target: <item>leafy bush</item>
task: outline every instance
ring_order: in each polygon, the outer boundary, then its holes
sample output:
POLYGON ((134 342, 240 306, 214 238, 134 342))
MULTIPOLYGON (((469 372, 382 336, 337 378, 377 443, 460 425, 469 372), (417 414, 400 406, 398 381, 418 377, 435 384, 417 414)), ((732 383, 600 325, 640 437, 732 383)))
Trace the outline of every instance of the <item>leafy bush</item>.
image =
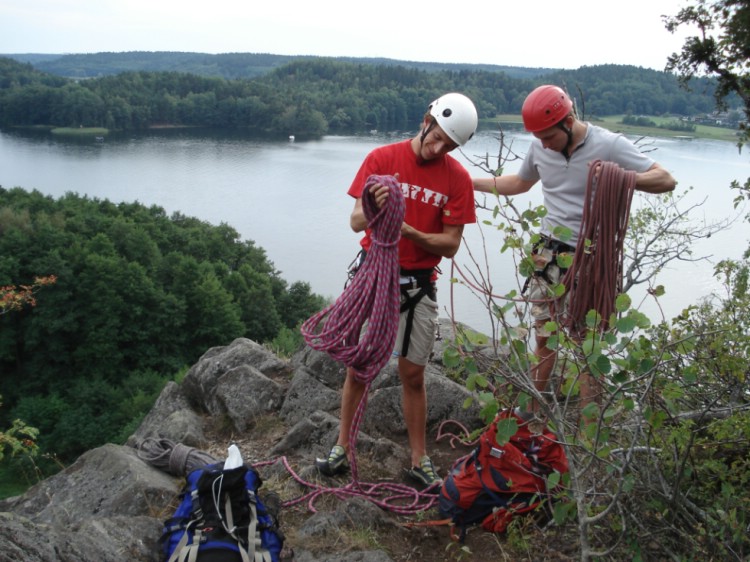
POLYGON ((225 224, 215 226, 177 213, 168 218, 162 208, 134 203, 115 204, 70 193, 57 200, 34 191, 0 189, 0 257, 0 283, 21 282, 21 286, 2 287, 0 307, 18 310, 14 315, 0 315, 0 392, 7 398, 7 408, 0 413, 0 428, 19 418, 40 429, 40 452, 65 461, 108 441, 122 442, 125 433, 146 413, 168 378, 196 361, 210 347, 225 345, 242 336, 264 344, 278 338, 291 351, 290 330, 322 306, 325 300, 312 293, 307 283, 286 284, 262 250, 239 238, 237 231, 225 224), (31 310, 21 305, 35 300, 39 305, 31 310))

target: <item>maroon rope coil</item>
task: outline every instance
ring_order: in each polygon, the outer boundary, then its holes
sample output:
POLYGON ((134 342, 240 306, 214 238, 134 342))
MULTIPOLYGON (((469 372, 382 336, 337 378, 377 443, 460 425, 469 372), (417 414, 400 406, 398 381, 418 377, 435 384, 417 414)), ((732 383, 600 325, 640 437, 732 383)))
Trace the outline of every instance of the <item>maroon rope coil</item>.
POLYGON ((398 330, 400 301, 398 244, 405 212, 405 204, 400 184, 393 176, 370 175, 365 183, 362 198, 363 210, 371 232, 372 244, 362 265, 352 281, 335 302, 305 321, 301 327, 301 332, 308 345, 314 349, 326 352, 334 359, 353 369, 358 380, 364 383, 372 381, 389 359, 393 350, 398 330), (369 188, 377 183, 389 187, 389 195, 379 210, 369 188))
POLYGON ((562 322, 574 333, 581 333, 585 328, 585 317, 589 310, 596 310, 602 318, 601 330, 605 331, 608 327, 610 316, 615 310, 616 297, 622 289, 622 278, 624 255, 623 249, 626 236, 631 204, 636 182, 636 172, 623 170, 615 163, 598 160, 591 163, 587 182, 586 199, 577 247, 572 264, 562 280, 568 296, 567 313, 562 322))

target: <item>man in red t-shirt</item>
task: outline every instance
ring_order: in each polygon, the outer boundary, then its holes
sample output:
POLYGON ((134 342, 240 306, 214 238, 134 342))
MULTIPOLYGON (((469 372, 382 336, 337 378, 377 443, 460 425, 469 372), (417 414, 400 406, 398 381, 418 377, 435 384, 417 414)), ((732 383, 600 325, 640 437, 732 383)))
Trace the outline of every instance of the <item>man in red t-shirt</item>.
MULTIPOLYGON (((372 175, 394 175, 400 182, 405 201, 405 213, 399 245, 399 260, 401 271, 402 310, 394 355, 398 357, 398 367, 403 393, 402 405, 411 449, 411 468, 407 471, 411 477, 426 486, 433 486, 441 481, 426 451, 426 399, 424 372, 434 344, 438 315, 435 284, 437 273, 435 269, 443 257, 452 258, 459 249, 464 225, 476 222, 473 186, 471 178, 465 168, 448 153, 467 142, 475 133, 478 121, 475 106, 466 96, 458 93, 447 93, 430 104, 418 134, 411 139, 377 148, 366 157, 348 191, 356 199, 349 223, 355 232, 365 231, 361 244, 366 254, 371 242, 361 198, 366 180, 372 175)), ((316 466, 322 474, 330 476, 344 472, 348 467, 349 435, 352 419, 366 386, 354 377, 352 370, 348 369, 342 395, 340 428, 337 443, 325 459, 317 459, 316 466)), ((375 184, 370 189, 378 207, 382 207, 389 194, 388 186, 375 184)))

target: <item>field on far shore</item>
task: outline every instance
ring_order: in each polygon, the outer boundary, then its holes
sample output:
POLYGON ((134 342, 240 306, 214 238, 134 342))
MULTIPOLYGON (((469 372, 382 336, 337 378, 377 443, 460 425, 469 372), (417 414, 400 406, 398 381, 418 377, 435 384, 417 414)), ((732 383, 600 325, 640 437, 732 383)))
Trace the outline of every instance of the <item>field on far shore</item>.
POLYGON ((108 129, 99 127, 57 127, 49 129, 51 133, 57 135, 81 136, 90 135, 104 135, 108 133, 108 129))
MULTIPOLYGON (((739 141, 738 130, 697 124, 694 131, 677 131, 656 127, 649 127, 626 125, 622 123, 623 115, 600 117, 586 119, 592 123, 613 131, 621 132, 625 134, 658 137, 684 137, 703 138, 735 142, 739 141)), ((519 115, 501 115, 485 122, 496 122, 501 125, 506 123, 521 126, 521 119, 519 115)), ((675 117, 657 117, 649 116, 648 118, 659 125, 674 121, 675 117)))

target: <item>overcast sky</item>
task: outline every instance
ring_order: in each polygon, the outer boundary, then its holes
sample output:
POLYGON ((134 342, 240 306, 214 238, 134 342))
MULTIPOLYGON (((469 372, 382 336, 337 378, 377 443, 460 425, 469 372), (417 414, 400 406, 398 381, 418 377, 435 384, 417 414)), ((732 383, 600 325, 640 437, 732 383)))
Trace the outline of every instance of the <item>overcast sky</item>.
POLYGON ((511 66, 567 68, 603 64, 627 64, 662 70, 670 53, 680 50, 686 34, 672 35, 664 27, 661 15, 675 15, 687 0, 626 0, 618 3, 603 0, 435 0, 429 2, 410 0, 382 0, 368 3, 352 0, 25 0, 0 0, 0 54, 35 53, 83 53, 133 51, 174 51, 216 53, 238 52, 328 56, 374 57, 426 62, 481 63, 511 66))

